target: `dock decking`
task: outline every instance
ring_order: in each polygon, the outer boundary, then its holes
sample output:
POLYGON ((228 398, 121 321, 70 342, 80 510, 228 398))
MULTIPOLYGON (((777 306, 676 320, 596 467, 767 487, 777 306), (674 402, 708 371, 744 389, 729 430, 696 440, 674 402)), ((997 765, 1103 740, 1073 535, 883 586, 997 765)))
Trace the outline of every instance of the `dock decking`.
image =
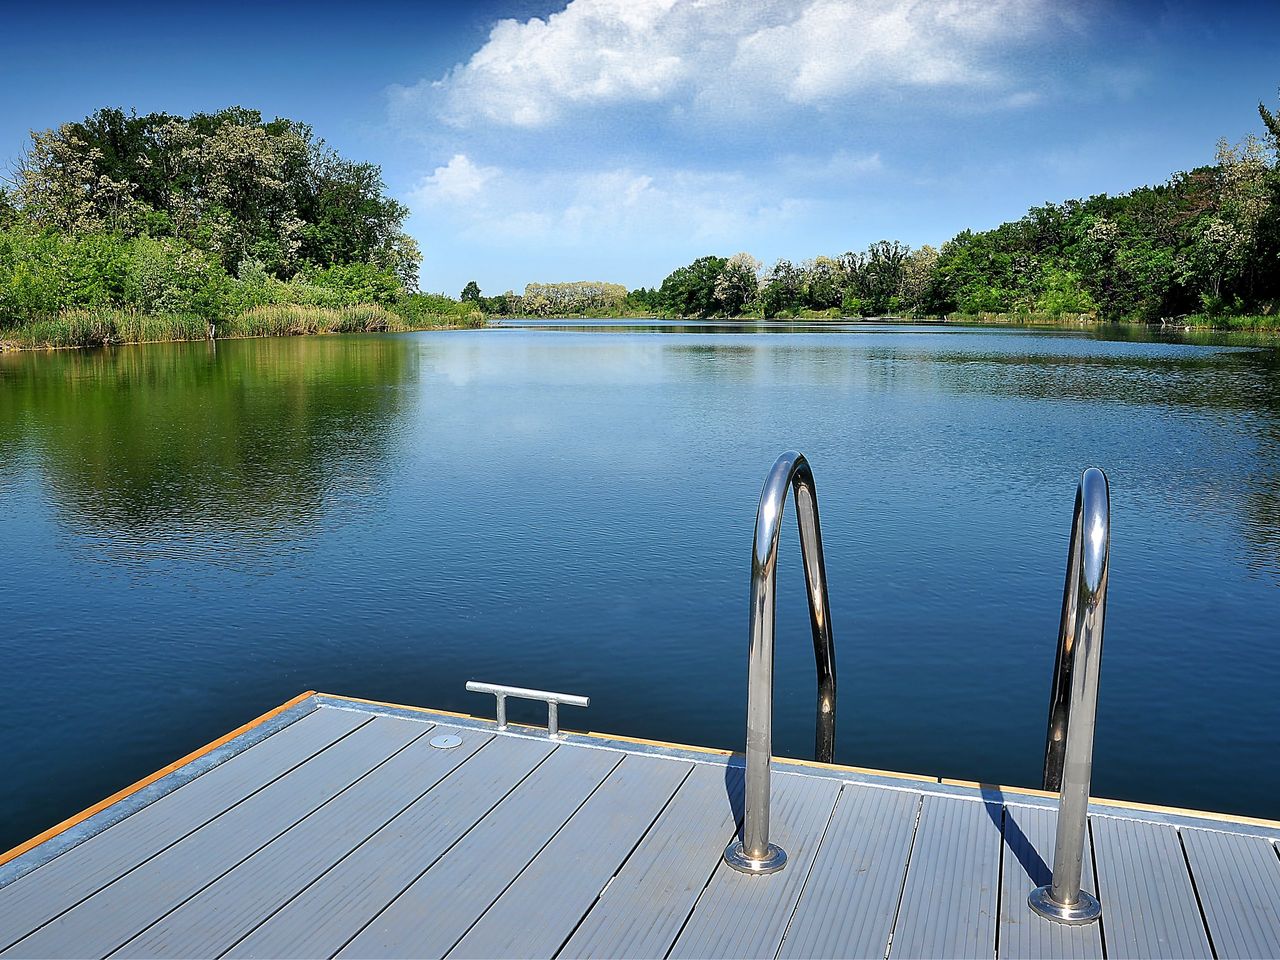
POLYGON ((1280 824, 1094 803, 1085 885, 1103 901, 1103 921, 1087 926, 1056 925, 1031 913, 1026 893, 1049 879, 1056 803, 1035 794, 793 762, 777 762, 773 779, 773 837, 790 855, 785 871, 766 877, 737 874, 720 859, 741 818, 742 767, 726 754, 578 734, 554 742, 538 731, 434 712, 311 694, 0 864, 0 956, 9 957, 1002 957, 1280 957, 1280 824), (432 745, 444 733, 461 738, 455 747, 432 745))

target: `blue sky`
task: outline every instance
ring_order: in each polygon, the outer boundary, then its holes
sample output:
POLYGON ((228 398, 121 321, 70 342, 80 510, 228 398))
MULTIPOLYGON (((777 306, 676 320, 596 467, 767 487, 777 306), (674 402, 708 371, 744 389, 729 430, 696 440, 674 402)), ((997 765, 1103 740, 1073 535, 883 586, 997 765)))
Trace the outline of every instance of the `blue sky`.
POLYGON ((347 156, 381 163, 390 190, 414 211, 408 226, 424 248, 422 287, 455 294, 472 278, 489 294, 535 281, 608 280, 632 286, 657 284, 672 268, 706 253, 750 252, 763 261, 834 254, 883 238, 938 245, 964 227, 987 228, 1046 201, 1124 190, 1212 160, 1216 138, 1258 133, 1257 102, 1276 104, 1280 82, 1280 3, 1074 3, 1039 0, 601 0, 364 4, 19 4, 0 1, 0 163, 16 159, 30 129, 53 126, 106 105, 183 114, 237 104, 305 121, 347 156))

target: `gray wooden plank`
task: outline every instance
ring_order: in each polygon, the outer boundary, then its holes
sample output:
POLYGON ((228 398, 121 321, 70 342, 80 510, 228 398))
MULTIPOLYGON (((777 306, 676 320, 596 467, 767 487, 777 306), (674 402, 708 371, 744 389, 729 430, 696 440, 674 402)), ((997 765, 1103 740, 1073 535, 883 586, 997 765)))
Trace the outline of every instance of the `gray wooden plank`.
POLYGON ((849 784, 843 789, 786 934, 779 956, 784 958, 867 957, 882 960, 886 955, 911 850, 921 796, 915 793, 849 784))
MULTIPOLYGON (((998 937, 998 955, 1002 958, 1066 958, 1070 960, 1100 960, 1103 956, 1101 928, 1097 923, 1078 925, 1055 923, 1042 918, 1030 908, 1027 898, 1032 890, 1051 881, 1057 819, 1056 811, 1039 807, 1010 806, 1005 808, 1003 858, 998 937)), ((1085 891, 1096 896, 1091 843, 1085 842, 1082 886, 1085 891)))
POLYGON ((154 921, 163 916, 426 731, 426 724, 377 716, 347 736, 192 833, 14 945, 3 955, 27 957, 106 956, 154 921))
POLYGON ((839 782, 774 771, 772 779, 770 838, 787 852, 788 862, 781 872, 766 876, 750 876, 740 873, 721 861, 669 955, 676 958, 751 957, 772 957, 776 955, 842 788, 839 782))
POLYGON ((1178 836, 1174 827, 1095 815, 1090 818, 1107 953, 1113 957, 1139 958, 1183 958, 1212 956, 1178 836))
POLYGON ((0 949, 8 947, 260 789, 368 721, 370 717, 348 711, 319 709, 157 800, 35 870, 0 889, 0 949))
POLYGON ((163 919, 123 946, 115 955, 131 957, 214 957, 231 947, 292 898, 416 800, 434 788, 492 737, 474 730, 457 730, 463 742, 450 750, 433 747, 430 741, 439 728, 429 736, 420 737, 385 763, 248 858, 163 919))
POLYGON ((1000 833, 1001 805, 926 795, 923 803, 892 941, 891 958, 987 958, 994 957, 1001 840, 1000 833))
POLYGON ((613 957, 622 958, 664 957, 715 869, 740 817, 742 798, 742 768, 712 764, 698 764, 560 952, 561 958, 613 957))
POLYGON ((1184 828, 1181 837, 1216 956, 1221 960, 1228 958, 1280 958, 1280 861, 1271 842, 1266 839, 1184 828))
POLYGON ((451 951, 450 958, 529 957, 553 957, 669 801, 694 765, 688 762, 629 754, 451 951))
POLYGON ((553 754, 339 952, 339 958, 444 957, 622 760, 620 753, 595 749, 561 748, 553 754))
POLYGON ((551 743, 498 735, 441 784, 445 789, 433 790, 404 811, 224 955, 230 957, 312 958, 332 956, 495 806, 556 748, 551 743))

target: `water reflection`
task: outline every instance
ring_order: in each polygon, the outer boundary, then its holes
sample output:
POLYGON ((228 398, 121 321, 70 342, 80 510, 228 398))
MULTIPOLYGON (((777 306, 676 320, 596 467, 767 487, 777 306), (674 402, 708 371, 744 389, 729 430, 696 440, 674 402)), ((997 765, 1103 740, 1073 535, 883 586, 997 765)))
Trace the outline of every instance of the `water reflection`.
POLYGON ((417 357, 393 339, 334 337, 204 344, 146 345, 85 352, 23 353, 0 356, 0 441, 10 477, 25 463, 34 463, 51 492, 50 503, 77 534, 102 537, 117 555, 148 555, 178 544, 182 553, 218 560, 229 543, 260 550, 298 536, 338 501, 373 497, 387 469, 387 448, 403 425, 417 357))

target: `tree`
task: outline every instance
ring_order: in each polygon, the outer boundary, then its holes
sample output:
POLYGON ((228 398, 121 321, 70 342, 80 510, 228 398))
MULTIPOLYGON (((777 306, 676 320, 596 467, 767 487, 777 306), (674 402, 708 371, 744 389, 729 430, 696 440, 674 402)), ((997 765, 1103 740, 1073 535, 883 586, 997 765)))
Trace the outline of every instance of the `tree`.
POLYGON ((758 274, 762 264, 748 253, 742 252, 734 255, 727 260, 716 279, 714 287, 714 296, 723 314, 728 317, 739 316, 744 312, 747 306, 755 301, 758 287, 758 274))
POLYGON ((308 266, 322 268, 342 263, 363 262, 397 275, 406 289, 415 289, 421 257, 417 244, 401 230, 408 208, 388 196, 378 166, 346 160, 313 136, 310 126, 283 118, 264 121, 259 111, 233 107, 213 113, 197 113, 186 119, 158 112, 142 116, 107 107, 78 122, 32 133, 30 146, 13 171, 14 203, 24 219, 36 227, 80 234, 110 232, 125 235, 176 236, 218 257, 231 274, 248 259, 264 265, 275 277, 289 278, 308 266))
POLYGON ((674 316, 706 318, 715 313, 719 304, 716 294, 716 285, 721 273, 728 261, 724 258, 713 256, 703 256, 687 266, 678 268, 665 278, 659 290, 663 309, 674 316))
POLYGON ((933 308, 933 286, 939 255, 935 248, 927 244, 908 254, 903 267, 900 295, 903 307, 907 311, 914 314, 931 313, 933 308))
POLYGON ((843 296, 843 274, 839 262, 829 257, 820 256, 802 266, 803 279, 802 284, 803 298, 807 306, 816 310, 825 310, 840 306, 843 296))
POLYGON ((473 280, 468 282, 462 291, 459 299, 464 302, 479 302, 481 298, 481 291, 476 281, 473 280))
POLYGON ((1234 147, 1224 139, 1218 143, 1218 193, 1214 212, 1202 220, 1195 232, 1192 244, 1180 259, 1183 280, 1201 289, 1202 306, 1211 312, 1218 312, 1232 300, 1251 294, 1258 257, 1259 226, 1269 211, 1270 168, 1264 157, 1262 141, 1251 135, 1234 147))
POLYGON ((780 259, 762 276, 758 298, 763 319, 769 319, 785 312, 792 312, 800 308, 802 292, 802 274, 789 260, 780 259))

